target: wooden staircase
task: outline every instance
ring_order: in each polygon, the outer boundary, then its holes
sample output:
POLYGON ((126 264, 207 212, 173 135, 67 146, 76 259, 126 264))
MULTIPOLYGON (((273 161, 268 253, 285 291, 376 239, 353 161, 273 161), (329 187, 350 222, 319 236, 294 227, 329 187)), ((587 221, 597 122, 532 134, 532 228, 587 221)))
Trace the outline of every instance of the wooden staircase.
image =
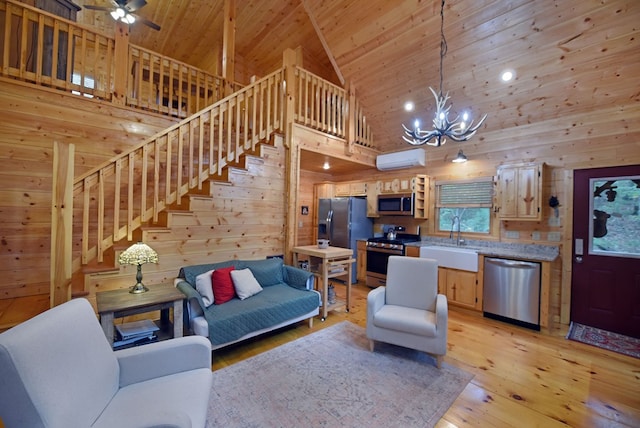
POLYGON ((185 209, 184 197, 188 195, 209 195, 211 181, 226 182, 230 168, 242 168, 247 155, 258 155, 260 144, 273 144, 273 139, 281 130, 283 117, 282 70, 277 71, 210 106, 151 138, 140 145, 75 180, 73 186, 73 259, 72 296, 87 294, 83 278, 85 273, 105 273, 116 269, 116 253, 129 246, 131 241, 142 239, 143 226, 165 226, 168 214, 172 211, 185 209))

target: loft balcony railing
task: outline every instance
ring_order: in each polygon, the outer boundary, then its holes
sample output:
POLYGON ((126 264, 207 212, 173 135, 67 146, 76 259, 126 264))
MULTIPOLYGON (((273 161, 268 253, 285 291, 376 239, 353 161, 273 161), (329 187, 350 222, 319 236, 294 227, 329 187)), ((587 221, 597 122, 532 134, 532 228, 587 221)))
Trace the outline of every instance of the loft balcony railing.
MULTIPOLYGON (((0 4, 0 76, 11 78, 92 98, 96 98, 176 117, 184 118, 223 98, 225 94, 225 82, 223 78, 176 60, 128 43, 127 39, 110 36, 13 0, 2 0, 0 4)), ((240 89, 238 84, 230 84, 231 90, 240 89)))
MULTIPOLYGON (((95 98, 175 117, 185 118, 224 98, 231 91, 238 91, 242 86, 192 66, 129 43, 126 38, 110 36, 13 0, 0 0, 0 76, 91 98, 95 98)), ((351 143, 371 147, 373 138, 362 109, 356 98, 349 98, 345 90, 299 67, 296 71, 297 92, 295 122, 344 138, 352 137, 351 143)))

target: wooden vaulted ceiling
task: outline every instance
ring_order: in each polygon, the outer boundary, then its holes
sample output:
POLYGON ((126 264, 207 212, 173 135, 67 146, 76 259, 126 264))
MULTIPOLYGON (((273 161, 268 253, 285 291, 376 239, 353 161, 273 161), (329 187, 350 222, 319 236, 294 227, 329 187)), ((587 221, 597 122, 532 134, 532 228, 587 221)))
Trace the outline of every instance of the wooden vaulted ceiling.
MULTIPOLYGON (((451 96, 454 113, 468 107, 475 116, 486 112, 489 116, 481 130, 485 135, 578 113, 640 101, 637 77, 640 73, 638 38, 640 34, 640 2, 636 0, 504 0, 449 0, 445 7, 445 33, 449 50, 444 61, 444 88, 451 96), (500 82, 499 75, 505 69, 515 70, 517 78, 511 83, 500 82)), ((302 47, 304 67, 338 84, 343 80, 353 85, 373 131, 376 148, 384 152, 407 148, 401 137, 401 124, 411 124, 414 118, 403 110, 404 101, 414 101, 425 123, 429 124, 435 107, 429 88, 439 86, 440 0, 235 0, 236 10, 235 54, 237 79, 241 82, 252 75, 263 75, 281 66, 283 49, 302 47)), ((132 42, 208 70, 219 72, 223 32, 224 0, 147 0, 148 4, 138 13, 163 27, 157 32, 138 23, 131 27, 132 42)), ((78 21, 108 30, 114 25, 107 13, 82 10, 78 15, 78 21)), ((74 0, 78 4, 110 5, 109 0, 74 0)))

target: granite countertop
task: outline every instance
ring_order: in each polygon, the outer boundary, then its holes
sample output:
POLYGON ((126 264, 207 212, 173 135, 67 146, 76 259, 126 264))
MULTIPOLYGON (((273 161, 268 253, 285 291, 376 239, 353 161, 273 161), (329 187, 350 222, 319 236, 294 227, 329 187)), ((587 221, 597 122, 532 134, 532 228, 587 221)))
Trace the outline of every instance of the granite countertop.
MULTIPOLYGON (((552 262, 559 256, 559 247, 551 245, 531 244, 505 243, 499 242, 476 240, 465 240, 464 244, 460 245, 460 248, 472 249, 485 256, 500 257, 522 260, 545 261, 552 262)), ((456 247, 456 244, 447 238, 423 237, 421 241, 404 244, 407 246, 419 247, 426 246, 439 246, 456 247)))

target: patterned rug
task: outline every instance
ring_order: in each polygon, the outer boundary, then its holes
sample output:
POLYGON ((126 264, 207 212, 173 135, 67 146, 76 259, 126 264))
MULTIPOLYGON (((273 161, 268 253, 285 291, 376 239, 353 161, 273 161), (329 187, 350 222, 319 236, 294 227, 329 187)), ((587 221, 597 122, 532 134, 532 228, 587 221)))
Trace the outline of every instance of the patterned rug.
POLYGON ((567 338, 573 340, 634 357, 640 358, 640 339, 635 338, 584 325, 575 322, 571 322, 567 338))
POLYGON ((435 360, 423 353, 403 348, 377 343, 375 352, 370 352, 364 329, 354 324, 345 321, 220 370, 214 371, 212 391, 208 411, 208 427, 431 427, 435 425, 474 376, 444 362, 440 370, 435 367, 435 360))

